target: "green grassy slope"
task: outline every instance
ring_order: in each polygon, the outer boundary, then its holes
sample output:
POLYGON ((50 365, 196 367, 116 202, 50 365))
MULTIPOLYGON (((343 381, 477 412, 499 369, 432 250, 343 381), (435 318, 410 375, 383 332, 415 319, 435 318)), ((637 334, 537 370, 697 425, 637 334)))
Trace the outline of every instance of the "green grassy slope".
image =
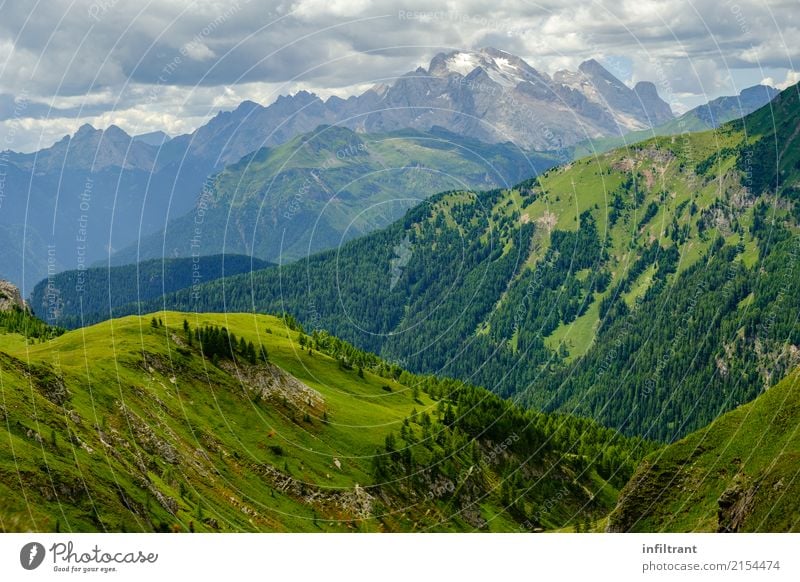
POLYGON ((42 343, 30 342, 16 333, 0 334, 0 531, 455 531, 554 528, 587 521, 610 510, 621 487, 649 445, 623 438, 588 421, 522 411, 484 391, 448 381, 416 377, 325 334, 304 335, 291 321, 264 315, 157 313, 158 318, 128 317, 73 331, 42 343), (203 357, 193 331, 208 325, 224 326, 238 337, 266 349, 269 362, 237 355, 235 360, 203 357), (536 476, 519 486, 520 474, 536 476))
POLYGON ((609 518, 609 531, 673 532, 706 531, 776 532, 800 531, 800 515, 796 509, 800 496, 800 371, 796 371, 755 400, 726 414, 704 428, 646 458, 622 493, 618 505, 609 518))

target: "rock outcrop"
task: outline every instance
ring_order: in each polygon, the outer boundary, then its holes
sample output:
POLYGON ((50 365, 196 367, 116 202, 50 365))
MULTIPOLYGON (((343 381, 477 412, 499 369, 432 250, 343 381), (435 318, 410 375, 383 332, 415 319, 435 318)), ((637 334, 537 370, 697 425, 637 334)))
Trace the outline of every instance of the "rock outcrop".
POLYGON ((27 303, 23 300, 18 288, 10 282, 4 280, 0 280, 0 311, 9 311, 17 308, 27 310, 27 303))

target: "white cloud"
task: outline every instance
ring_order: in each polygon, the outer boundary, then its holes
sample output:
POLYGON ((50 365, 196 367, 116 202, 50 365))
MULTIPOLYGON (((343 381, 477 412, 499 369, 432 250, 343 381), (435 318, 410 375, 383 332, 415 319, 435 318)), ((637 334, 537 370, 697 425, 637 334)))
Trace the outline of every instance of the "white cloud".
MULTIPOLYGON (((778 86, 791 83, 800 58, 800 44, 793 42, 800 31, 800 14, 795 0, 736 0, 735 4, 709 0, 679 0, 669 3, 652 0, 539 0, 534 3, 512 0, 447 0, 433 4, 428 0, 183 0, 146 4, 130 2, 99 3, 95 0, 56 0, 35 4, 18 0, 6 0, 0 22, 0 94, 21 95, 68 112, 52 112, 62 117, 83 106, 92 120, 103 113, 149 126, 162 119, 166 130, 189 126, 187 119, 204 120, 217 109, 234 107, 241 98, 270 103, 278 95, 303 88, 344 97, 380 80, 387 81, 421 65, 442 50, 493 45, 525 58, 533 67, 546 72, 575 67, 584 59, 623 55, 631 61, 625 68, 625 81, 651 80, 676 109, 743 88, 765 77, 780 79, 786 70, 793 71, 778 86), (421 18, 400 18, 399 11, 423 13, 421 18), (93 6, 104 6, 89 17, 93 6)), ((38 120, 33 131, 49 125, 48 136, 64 131, 69 119, 38 120)))
POLYGON ((184 52, 192 59, 198 61, 204 61, 216 57, 216 54, 205 44, 199 41, 193 41, 184 45, 184 52))
POLYGON ((787 88, 800 82, 800 71, 788 70, 785 79, 782 81, 777 81, 771 77, 765 77, 761 82, 761 84, 772 86, 782 90, 787 88))
POLYGON ((356 18, 365 13, 371 6, 372 2, 369 0, 302 0, 292 7, 293 10, 298 17, 316 20, 323 16, 343 17, 350 18, 356 18))

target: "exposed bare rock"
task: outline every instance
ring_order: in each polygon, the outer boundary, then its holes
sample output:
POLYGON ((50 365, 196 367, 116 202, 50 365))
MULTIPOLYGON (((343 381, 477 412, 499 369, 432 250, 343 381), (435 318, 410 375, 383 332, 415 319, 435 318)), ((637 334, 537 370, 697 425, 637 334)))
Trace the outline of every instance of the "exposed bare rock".
POLYGON ((4 280, 0 280, 0 311, 9 311, 15 308, 26 310, 28 309, 27 303, 23 300, 18 288, 10 282, 4 280))
POLYGON ((40 443, 44 442, 40 434, 32 429, 28 429, 26 433, 27 437, 32 439, 39 443, 40 443))
POLYGON ((178 512, 178 504, 176 500, 164 494, 153 485, 148 483, 148 488, 151 493, 156 499, 161 506, 171 514, 174 515, 178 512))
POLYGON ((125 418, 127 423, 132 429, 135 436, 136 444, 149 454, 159 457, 164 461, 170 464, 178 464, 180 459, 177 450, 169 443, 158 437, 152 428, 137 415, 128 409, 125 405, 120 403, 119 406, 121 412, 125 418))
POLYGON ((356 483, 352 489, 340 489, 322 488, 299 480, 287 475, 271 465, 261 464, 253 468, 264 477, 267 482, 277 490, 281 492, 302 500, 305 504, 314 505, 320 508, 336 509, 355 519, 368 519, 372 514, 374 496, 363 487, 356 483))
POLYGON ((321 124, 341 125, 360 132, 380 132, 409 128, 426 131, 436 127, 492 143, 510 141, 524 148, 550 150, 571 145, 591 137, 610 136, 655 126, 674 118, 669 105, 661 99, 653 83, 641 82, 631 89, 594 59, 582 63, 577 71, 559 71, 552 76, 535 68, 516 55, 490 47, 474 50, 460 50, 436 54, 428 65, 402 75, 390 85, 380 84, 346 100, 333 96, 325 100, 307 90, 281 97, 266 107, 246 100, 234 111, 221 113, 193 134, 174 139, 170 145, 184 144, 196 155, 210 156, 224 163, 231 163, 260 147, 280 144, 295 135, 313 130, 321 124), (244 123, 249 130, 240 131, 244 123))
POLYGON ((47 365, 32 365, 28 367, 26 375, 31 379, 32 383, 43 396, 52 403, 61 406, 70 399, 70 393, 63 378, 47 365))
POLYGON ((718 500, 718 532, 738 532, 746 519, 752 511, 758 487, 756 486, 747 486, 741 479, 737 479, 735 483, 725 490, 718 500))
POLYGON ((258 394, 264 399, 272 397, 284 398, 296 408, 323 408, 324 400, 320 393, 297 379, 272 363, 255 365, 250 365, 243 362, 235 363, 223 360, 219 364, 221 368, 243 383, 249 390, 258 394))

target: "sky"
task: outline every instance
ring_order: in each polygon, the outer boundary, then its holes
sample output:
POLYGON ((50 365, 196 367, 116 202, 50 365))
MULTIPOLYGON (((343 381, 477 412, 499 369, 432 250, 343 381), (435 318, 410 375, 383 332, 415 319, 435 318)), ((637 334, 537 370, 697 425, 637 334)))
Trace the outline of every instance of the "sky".
POLYGON ((86 122, 103 129, 114 123, 133 135, 158 130, 174 135, 190 132, 221 110, 231 110, 246 98, 268 106, 280 95, 306 89, 322 96, 358 94, 376 83, 390 83, 400 75, 427 64, 437 52, 493 47, 516 54, 540 71, 575 70, 581 61, 594 57, 627 84, 649 79, 677 114, 716 97, 764 82, 782 88, 800 80, 799 0, 615 0, 611 1, 563 0, 464 0, 444 2, 401 0, 230 0, 224 1, 0 0, 0 150, 33 151, 46 147, 86 122))

